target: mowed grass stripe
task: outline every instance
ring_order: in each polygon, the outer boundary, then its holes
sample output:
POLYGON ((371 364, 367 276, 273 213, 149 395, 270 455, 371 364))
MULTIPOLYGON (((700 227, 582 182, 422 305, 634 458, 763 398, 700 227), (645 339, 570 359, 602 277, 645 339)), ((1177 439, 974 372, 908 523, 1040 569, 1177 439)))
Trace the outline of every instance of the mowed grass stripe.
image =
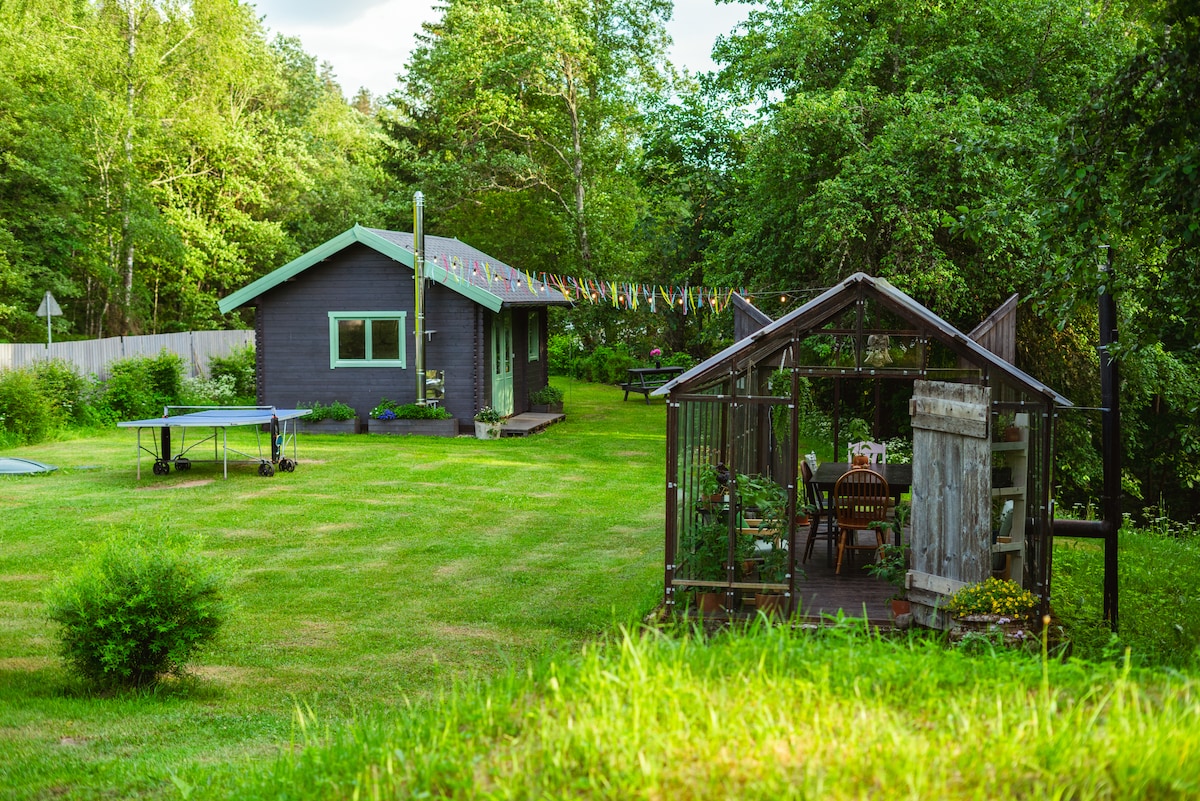
MULTIPOLYGON (((665 413, 662 404, 623 403, 616 388, 554 380, 567 391, 567 420, 532 438, 493 440, 300 434, 297 472, 261 479, 250 465, 231 466, 228 481, 212 463, 158 477, 143 458, 141 481, 135 480, 135 433, 122 429, 20 449, 14 455, 60 466, 53 475, 0 479, 0 610, 0 798, 177 796, 171 776, 196 765, 238 765, 285 748, 297 703, 330 721, 440 693, 458 679, 492 676, 551 654, 570 653, 617 621, 634 620, 654 606, 661 594, 665 413), (236 612, 217 646, 200 656, 193 679, 138 696, 92 697, 62 671, 41 602, 42 586, 108 529, 130 526, 151 532, 181 531, 201 536, 205 550, 228 564, 236 612)), ((242 432, 232 445, 257 454, 253 438, 242 432)))

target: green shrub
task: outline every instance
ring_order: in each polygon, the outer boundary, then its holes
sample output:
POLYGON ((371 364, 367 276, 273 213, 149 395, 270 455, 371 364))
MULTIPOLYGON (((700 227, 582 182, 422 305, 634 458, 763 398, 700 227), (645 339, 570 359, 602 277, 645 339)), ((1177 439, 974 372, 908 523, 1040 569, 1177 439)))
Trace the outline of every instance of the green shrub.
POLYGON ((59 359, 53 359, 36 363, 32 369, 37 384, 42 394, 50 405, 56 424, 60 426, 68 426, 84 419, 88 396, 89 384, 72 363, 59 359))
POLYGON ((660 361, 665 366, 675 366, 684 368, 686 370, 696 365, 696 360, 689 354, 685 352, 680 352, 676 351, 665 355, 660 361))
POLYGON ((49 616, 59 627, 60 652, 74 671, 101 686, 142 686, 156 682, 165 675, 179 675, 195 652, 214 638, 227 614, 221 575, 182 538, 116 532, 100 542, 70 574, 59 577, 46 593, 49 616))
POLYGON ((564 399, 564 394, 562 390, 547 384, 546 386, 532 393, 529 399, 531 404, 546 405, 562 403, 564 399))
POLYGON ((356 410, 344 403, 336 400, 328 405, 317 402, 307 402, 299 403, 297 408, 310 409, 310 414, 303 419, 308 422, 318 422, 322 420, 341 421, 353 420, 356 416, 356 410))
POLYGON ((241 348, 234 348, 227 357, 214 356, 209 359, 209 372, 213 381, 228 376, 234 383, 234 394, 238 399, 245 400, 251 405, 257 396, 256 389, 256 355, 254 346, 249 344, 241 348))
POLYGON ((554 334, 549 337, 547 346, 548 354, 548 366, 550 374, 579 377, 579 362, 583 355, 583 345, 577 334, 554 334))
POLYGON ((235 384, 233 378, 227 374, 213 379, 205 379, 200 377, 183 379, 179 399, 180 405, 249 405, 240 403, 235 391, 235 384))
POLYGON ((26 369, 17 369, 0 372, 0 429, 6 433, 5 439, 16 444, 34 444, 44 439, 55 427, 56 416, 50 400, 43 392, 33 371, 26 369))
POLYGON ((615 347, 600 346, 579 360, 580 377, 593 383, 614 384, 625 380, 628 368, 634 366, 634 359, 622 344, 615 347))
POLYGON ((163 407, 178 403, 183 391, 183 358, 164 349, 158 357, 152 358, 141 356, 119 360, 109 364, 109 375, 101 401, 105 417, 111 419, 138 419, 161 416, 163 407))
POLYGON ((451 415, 446 409, 436 406, 411 404, 401 404, 385 398, 381 400, 380 404, 373 408, 370 414, 372 418, 380 420, 405 419, 417 420, 426 419, 450 419, 451 415))

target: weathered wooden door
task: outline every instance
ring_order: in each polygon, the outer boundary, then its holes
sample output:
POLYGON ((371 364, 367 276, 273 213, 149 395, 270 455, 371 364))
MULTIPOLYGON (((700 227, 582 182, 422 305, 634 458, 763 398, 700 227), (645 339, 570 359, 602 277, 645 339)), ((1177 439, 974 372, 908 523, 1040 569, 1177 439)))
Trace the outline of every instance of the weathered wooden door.
POLYGON ((913 458, 911 534, 912 566, 909 577, 909 594, 915 620, 920 624, 944 628, 948 622, 937 610, 945 597, 964 585, 984 580, 991 571, 991 455, 989 425, 990 390, 986 386, 925 381, 916 381, 910 407, 913 436, 913 458))
POLYGON ((511 311, 505 310, 493 316, 491 360, 492 364, 492 407, 503 416, 511 415, 514 410, 514 349, 512 315, 511 311))

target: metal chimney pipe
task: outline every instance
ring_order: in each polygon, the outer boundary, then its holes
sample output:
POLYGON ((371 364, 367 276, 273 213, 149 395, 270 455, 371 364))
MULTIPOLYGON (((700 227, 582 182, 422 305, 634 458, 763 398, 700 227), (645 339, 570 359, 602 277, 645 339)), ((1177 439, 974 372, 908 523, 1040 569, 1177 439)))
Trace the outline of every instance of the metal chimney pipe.
POLYGON ((416 403, 421 406, 425 405, 426 396, 424 337, 424 303, 423 299, 424 281, 424 272, 423 268, 424 254, 423 213, 424 200, 422 191, 415 191, 413 199, 413 211, 414 215, 413 232, 414 254, 414 337, 415 341, 414 354, 414 367, 417 382, 416 403))

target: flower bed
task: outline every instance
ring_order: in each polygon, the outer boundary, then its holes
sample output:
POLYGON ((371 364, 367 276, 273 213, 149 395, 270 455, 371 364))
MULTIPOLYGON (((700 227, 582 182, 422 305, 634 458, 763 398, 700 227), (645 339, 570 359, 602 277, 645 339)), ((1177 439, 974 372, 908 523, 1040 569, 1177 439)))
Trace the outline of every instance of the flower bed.
POLYGON ((432 419, 397 419, 371 419, 367 425, 367 432, 375 434, 402 435, 415 435, 450 437, 458 436, 458 421, 454 418, 432 419))

